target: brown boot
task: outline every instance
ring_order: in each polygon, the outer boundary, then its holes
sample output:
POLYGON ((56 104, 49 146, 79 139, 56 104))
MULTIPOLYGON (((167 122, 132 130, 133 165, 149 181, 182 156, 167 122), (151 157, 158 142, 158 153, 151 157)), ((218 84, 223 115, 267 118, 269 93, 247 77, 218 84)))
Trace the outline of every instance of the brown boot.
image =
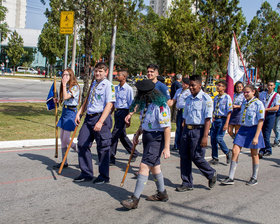
POLYGON ((169 198, 167 193, 165 189, 164 192, 161 192, 157 191, 157 194, 152 195, 147 197, 146 200, 151 201, 161 201, 165 202, 168 201, 169 198))
POLYGON ((133 194, 132 197, 126 200, 121 201, 121 206, 122 204, 125 208, 130 209, 135 209, 139 206, 138 205, 140 198, 138 200, 133 194))

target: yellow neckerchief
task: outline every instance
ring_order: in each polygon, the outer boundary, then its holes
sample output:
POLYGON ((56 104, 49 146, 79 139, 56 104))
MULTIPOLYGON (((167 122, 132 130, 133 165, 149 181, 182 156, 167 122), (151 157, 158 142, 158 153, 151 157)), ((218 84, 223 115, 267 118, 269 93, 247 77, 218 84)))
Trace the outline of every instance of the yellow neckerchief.
POLYGON ((218 111, 220 102, 222 96, 226 94, 224 92, 223 94, 218 96, 218 98, 217 103, 215 108, 214 115, 218 115, 218 111))
POLYGON ((247 109, 252 103, 258 100, 257 98, 253 97, 250 101, 245 104, 245 106, 242 117, 242 123, 246 122, 245 121, 245 120, 247 109))

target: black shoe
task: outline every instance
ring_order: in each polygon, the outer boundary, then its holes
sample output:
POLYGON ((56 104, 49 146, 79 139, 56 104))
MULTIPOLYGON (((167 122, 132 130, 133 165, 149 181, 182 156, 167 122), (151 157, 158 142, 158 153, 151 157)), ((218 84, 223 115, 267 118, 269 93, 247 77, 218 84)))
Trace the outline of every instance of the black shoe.
POLYGON ((272 154, 272 152, 267 151, 262 155, 265 156, 271 156, 272 154))
POLYGON ((97 177, 93 182, 93 184, 100 184, 109 183, 109 180, 105 180, 101 178, 97 177))
POLYGON ((208 184, 209 188, 213 188, 215 186, 217 179, 217 174, 216 171, 211 179, 210 178, 208 184))
POLYGON ((214 158, 208 162, 213 165, 218 165, 219 163, 219 159, 216 159, 214 158))
POLYGON ((222 185, 233 185, 234 184, 234 180, 229 178, 228 176, 227 178, 226 178, 223 180, 221 182, 222 185))
POLYGON ((262 159, 264 155, 264 152, 263 151, 259 151, 259 155, 258 153, 259 157, 259 159, 262 159))
POLYGON ((258 184, 258 182, 256 178, 255 180, 252 176, 251 179, 245 184, 249 186, 253 186, 257 184, 258 184))
POLYGON ((175 190, 179 192, 182 192, 189 191, 193 190, 193 187, 189 187, 185 185, 182 184, 182 185, 176 188, 175 190))
MULTIPOLYGON (((61 163, 57 164, 52 167, 55 169, 59 169, 61 165, 61 163)), ((68 164, 66 162, 63 166, 63 168, 67 168, 68 166, 68 164)))
POLYGON ((87 177, 85 177, 81 175, 79 176, 75 178, 74 178, 73 182, 79 183, 80 182, 87 182, 92 181, 93 178, 87 177))
POLYGON ((229 164, 231 160, 232 156, 232 152, 231 149, 228 153, 227 155, 226 153, 226 163, 229 164))

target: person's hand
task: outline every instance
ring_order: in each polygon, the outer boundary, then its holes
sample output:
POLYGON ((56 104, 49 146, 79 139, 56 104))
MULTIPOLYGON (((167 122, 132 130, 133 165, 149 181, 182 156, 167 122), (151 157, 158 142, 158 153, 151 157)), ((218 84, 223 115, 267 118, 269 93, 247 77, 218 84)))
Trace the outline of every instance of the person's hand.
POLYGON ((207 142, 208 138, 207 136, 204 136, 201 141, 201 144, 200 144, 202 148, 206 147, 207 146, 207 142))
POLYGON ((162 154, 164 157, 164 159, 166 159, 170 157, 170 151, 169 147, 165 148, 164 148, 162 152, 162 154))
POLYGON ((101 129, 103 125, 103 123, 99 121, 95 124, 95 125, 93 130, 97 132, 99 132, 101 129))
POLYGON ((224 125, 223 130, 224 131, 228 130, 228 125, 224 125))
POLYGON ((130 127, 131 121, 131 116, 132 118, 131 114, 128 114, 125 118, 126 127, 128 127, 126 128, 130 127))
POLYGON ((252 141, 253 146, 254 145, 257 145, 258 143, 258 138, 254 137, 252 141))
POLYGON ((60 102, 59 101, 58 98, 53 98, 53 102, 56 103, 60 102))
POLYGON ((79 125, 80 121, 80 114, 78 112, 75 118, 75 124, 78 125, 79 125))
POLYGON ((66 85, 69 80, 69 76, 67 75, 65 75, 63 76, 61 82, 62 80, 62 85, 65 86, 66 86, 66 85))

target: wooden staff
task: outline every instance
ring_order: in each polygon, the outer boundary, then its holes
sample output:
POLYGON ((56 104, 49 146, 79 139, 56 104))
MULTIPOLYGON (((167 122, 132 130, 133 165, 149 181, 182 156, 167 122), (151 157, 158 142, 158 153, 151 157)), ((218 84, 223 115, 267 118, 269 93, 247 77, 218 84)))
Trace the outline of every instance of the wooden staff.
MULTIPOLYGON (((75 137, 75 135, 79 125, 75 125, 77 126, 75 128, 69 144, 68 146, 62 162, 59 169, 58 174, 61 174, 62 170, 66 160, 68 154, 72 144, 75 137)), ((81 119, 86 107, 91 89, 94 79, 92 79, 90 87, 88 92, 87 95, 86 99, 83 105, 81 106, 83 107, 81 113, 80 119, 81 119), (84 104, 84 108, 83 106, 84 104)))
MULTIPOLYGON (((58 121, 58 115, 57 104, 55 101, 55 143, 56 141, 55 146, 55 158, 58 158, 58 129, 57 125, 58 121)), ((56 75, 54 75, 54 97, 55 99, 57 95, 56 84, 56 75)))

